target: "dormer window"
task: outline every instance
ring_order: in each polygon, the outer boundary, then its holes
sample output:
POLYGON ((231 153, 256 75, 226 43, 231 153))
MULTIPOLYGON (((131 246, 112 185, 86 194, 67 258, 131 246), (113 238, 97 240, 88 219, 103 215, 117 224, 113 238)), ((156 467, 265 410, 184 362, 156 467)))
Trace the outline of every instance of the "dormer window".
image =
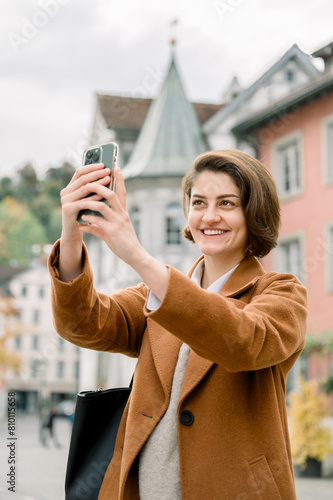
POLYGON ((294 82, 295 78, 295 72, 293 70, 289 69, 285 71, 285 77, 286 81, 290 82, 294 82))

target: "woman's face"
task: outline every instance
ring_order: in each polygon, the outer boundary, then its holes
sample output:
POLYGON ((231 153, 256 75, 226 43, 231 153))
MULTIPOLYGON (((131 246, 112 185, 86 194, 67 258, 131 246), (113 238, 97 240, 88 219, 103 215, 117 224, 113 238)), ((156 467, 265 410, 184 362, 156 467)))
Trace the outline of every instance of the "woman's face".
POLYGON ((204 171, 197 177, 192 186, 188 222, 193 238, 202 253, 207 256, 222 257, 234 261, 237 263, 243 259, 246 252, 248 241, 248 233, 244 213, 241 204, 240 191, 229 175, 221 172, 204 171))

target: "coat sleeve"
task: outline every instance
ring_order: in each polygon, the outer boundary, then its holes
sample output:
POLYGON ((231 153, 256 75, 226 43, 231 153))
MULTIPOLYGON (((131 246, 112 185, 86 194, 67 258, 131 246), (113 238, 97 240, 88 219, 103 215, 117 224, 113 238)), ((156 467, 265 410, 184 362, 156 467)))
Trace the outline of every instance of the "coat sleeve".
POLYGON ((59 252, 59 242, 57 242, 50 255, 48 263, 51 277, 51 302, 54 326, 58 334, 65 339, 78 346, 96 350, 122 353, 134 357, 138 357, 146 322, 144 307, 148 293, 147 287, 143 284, 108 295, 97 292, 93 286, 93 276, 86 248, 83 244, 83 269, 81 274, 69 283, 65 283, 59 280, 58 264, 59 252))
POLYGON ((158 323, 191 347, 200 356, 210 360, 224 367, 231 372, 263 369, 282 362, 303 348, 306 328, 306 289, 293 275, 270 273, 263 278, 259 279, 253 291, 251 300, 247 303, 202 289, 192 281, 174 268, 170 267, 170 277, 168 289, 160 307, 155 311, 150 312, 146 310, 146 315, 158 323))

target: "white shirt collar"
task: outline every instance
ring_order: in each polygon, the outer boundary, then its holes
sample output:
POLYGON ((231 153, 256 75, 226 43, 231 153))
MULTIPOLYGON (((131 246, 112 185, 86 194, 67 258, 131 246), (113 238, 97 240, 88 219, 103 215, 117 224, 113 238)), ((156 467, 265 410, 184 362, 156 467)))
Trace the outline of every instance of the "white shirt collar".
MULTIPOLYGON (((216 293, 220 293, 219 292, 227 280, 239 264, 238 263, 235 267, 226 273, 209 286, 207 290, 212 291, 216 293)), ((198 264, 192 273, 191 280, 195 282, 201 288, 201 283, 204 267, 204 258, 198 264)), ((146 308, 150 311, 156 310, 160 306, 161 302, 154 294, 150 291, 147 299, 146 308)))
MULTIPOLYGON (((212 291, 216 293, 219 293, 223 286, 236 268, 237 268, 239 264, 236 265, 236 266, 226 273, 219 278, 207 288, 207 290, 212 291)), ((194 270, 191 277, 191 280, 195 282, 199 287, 201 287, 201 283, 204 267, 204 259, 202 259, 198 264, 194 270)))

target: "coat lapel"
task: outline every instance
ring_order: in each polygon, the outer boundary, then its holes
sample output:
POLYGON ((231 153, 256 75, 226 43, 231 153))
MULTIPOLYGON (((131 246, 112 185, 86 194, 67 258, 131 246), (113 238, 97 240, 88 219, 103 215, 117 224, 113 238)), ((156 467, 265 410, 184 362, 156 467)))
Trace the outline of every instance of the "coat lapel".
POLYGON ((151 329, 149 323, 151 321, 148 317, 148 330, 150 334, 150 340, 155 367, 161 382, 165 395, 168 401, 170 395, 174 371, 177 361, 180 348, 183 342, 180 340, 158 324, 154 322, 151 329))
MULTIPOLYGON (((249 257, 244 259, 232 274, 220 291, 220 295, 227 297, 237 296, 241 294, 246 290, 255 284, 259 276, 265 274, 265 272, 258 260, 254 257, 249 257)), ((180 404, 195 387, 206 375, 214 365, 214 362, 213 362, 201 357, 191 350, 185 374, 180 399, 180 404)), ((188 273, 189 277, 190 277, 199 261, 197 261, 188 273)))
MULTIPOLYGON (((161 382, 166 399, 167 401, 170 395, 174 373, 178 357, 179 352, 182 342, 176 337, 157 323, 153 322, 152 328, 149 328, 149 322, 153 320, 148 319, 148 331, 150 331, 150 339, 155 367, 161 382)), ((222 288, 220 294, 227 297, 237 296, 253 285, 257 280, 259 276, 265 274, 265 272, 261 265, 255 257, 250 257, 243 260, 222 288)), ((180 398, 181 403, 186 397, 203 378, 214 365, 214 362, 201 357, 191 350, 187 365, 180 398)), ((189 271, 188 276, 190 277, 198 262, 198 260, 189 271)))
POLYGON ((186 368, 185 374, 181 391, 179 403, 181 404, 182 402, 195 387, 205 376, 208 372, 214 365, 214 362, 213 362, 201 357, 191 350, 186 368))

